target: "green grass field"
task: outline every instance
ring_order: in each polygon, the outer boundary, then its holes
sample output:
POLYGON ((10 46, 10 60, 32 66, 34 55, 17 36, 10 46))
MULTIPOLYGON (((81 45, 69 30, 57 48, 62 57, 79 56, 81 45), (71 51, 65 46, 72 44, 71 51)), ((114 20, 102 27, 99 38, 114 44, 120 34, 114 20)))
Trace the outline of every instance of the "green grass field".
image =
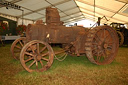
POLYGON ((0 85, 128 85, 128 48, 124 47, 120 47, 116 58, 111 64, 107 65, 100 66, 93 64, 84 56, 79 57, 75 57, 67 56, 67 57, 64 61, 60 62, 56 60, 54 60, 54 62, 51 67, 51 68, 44 72, 36 73, 29 73, 21 66, 20 61, 17 61, 11 56, 10 49, 11 44, 6 44, 5 47, 0 47, 0 85))

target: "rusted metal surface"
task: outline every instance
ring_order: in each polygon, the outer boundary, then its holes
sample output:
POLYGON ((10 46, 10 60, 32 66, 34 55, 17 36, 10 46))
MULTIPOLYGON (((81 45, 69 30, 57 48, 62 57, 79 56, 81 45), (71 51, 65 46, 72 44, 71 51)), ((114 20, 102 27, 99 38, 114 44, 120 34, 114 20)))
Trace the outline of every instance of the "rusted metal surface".
MULTIPOLYGON (((64 22, 60 21, 60 16, 58 11, 57 8, 53 8, 49 7, 47 8, 46 9, 46 21, 47 25, 55 25, 60 26, 58 25, 63 25, 63 23, 64 22)), ((54 26, 53 27, 54 29, 54 26)))
POLYGON ((20 54, 20 60, 24 68, 29 72, 38 71, 36 72, 47 70, 51 65, 53 61, 54 55, 54 54, 62 52, 66 50, 66 52, 72 55, 76 55, 79 56, 85 54, 86 54, 88 58, 91 62, 96 64, 99 65, 107 64, 111 63, 114 59, 117 53, 119 43, 118 42, 118 38, 116 33, 111 27, 107 26, 99 26, 92 29, 88 29, 83 27, 78 26, 70 27, 66 27, 62 24, 64 23, 60 21, 60 17, 58 12, 56 8, 47 8, 46 11, 46 24, 42 23, 44 22, 40 20, 38 21, 34 24, 29 24, 28 27, 26 31, 26 37, 25 46, 23 46, 23 47, 20 54), (60 51, 54 53, 50 44, 61 44, 63 49, 64 50, 60 51), (29 62, 28 64, 26 63, 29 62))

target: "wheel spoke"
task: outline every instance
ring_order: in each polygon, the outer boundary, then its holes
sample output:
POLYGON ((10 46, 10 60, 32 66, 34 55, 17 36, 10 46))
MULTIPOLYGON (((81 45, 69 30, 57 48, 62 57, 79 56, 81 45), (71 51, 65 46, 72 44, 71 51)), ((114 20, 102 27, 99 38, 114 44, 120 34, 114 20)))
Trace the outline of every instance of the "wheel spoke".
POLYGON ((29 68, 37 61, 35 60, 27 67, 29 68))
POLYGON ((19 46, 15 45, 16 48, 21 49, 23 49, 19 46))
POLYGON ((109 34, 107 34, 104 39, 104 42, 109 36, 109 34))
MULTIPOLYGON (((99 36, 103 36, 103 32, 99 34, 101 35, 99 36)), ((103 31, 104 31, 104 30, 103 29, 103 31)))
POLYGON ((111 38, 112 37, 109 37, 105 39, 105 41, 110 42, 111 38))
POLYGON ((96 61, 100 61, 101 57, 102 56, 97 56, 97 57, 96 61))
POLYGON ((113 41, 109 42, 106 43, 109 45, 113 45, 113 41))
POLYGON ((102 53, 102 50, 100 50, 99 53, 100 57, 102 53))
POLYGON ((104 58, 106 55, 104 51, 102 51, 104 52, 102 53, 104 58))
POLYGON ((99 41, 95 36, 94 40, 95 39, 94 41, 98 43, 99 41))
POLYGON ((28 52, 32 51, 32 50, 29 46, 27 50, 28 52))
POLYGON ((21 41, 19 41, 20 44, 23 48, 23 45, 21 41))
POLYGON ((101 57, 98 51, 97 55, 97 59, 95 60, 99 61, 101 57))
POLYGON ((92 45, 100 45, 97 43, 92 43, 92 45))
POLYGON ((42 57, 43 60, 48 61, 49 61, 49 59, 43 58, 42 57))
POLYGON ((27 52, 24 53, 26 54, 34 57, 35 55, 31 53, 27 52))
POLYGON ((41 60, 40 61, 42 68, 43 66, 43 64, 41 60))
POLYGON ((34 48, 35 47, 31 46, 30 47, 33 53, 35 53, 34 48))
POLYGON ((103 57, 108 57, 108 54, 106 49, 104 49, 104 54, 105 56, 103 57))
POLYGON ((113 50, 106 49, 108 54, 112 54, 113 52, 113 50))
POLYGON ((99 48, 93 47, 92 50, 97 50, 99 48))
POLYGON ((96 35, 95 39, 98 39, 98 42, 101 41, 101 40, 97 34, 96 35))
POLYGON ((36 61, 36 68, 38 71, 38 61, 36 61))
POLYGON ((102 56, 102 50, 99 50, 97 53, 97 59, 96 60, 100 61, 100 60, 102 56))
POLYGON ((108 49, 112 49, 113 47, 113 43, 109 42, 105 44, 109 45, 107 47, 108 49))
POLYGON ((25 60, 25 63, 33 59, 33 57, 29 57, 31 58, 25 60))
POLYGON ((96 55, 97 53, 97 51, 95 51, 94 50, 93 55, 96 55))
POLYGON ((103 33, 104 33, 104 40, 106 35, 105 29, 103 33))
POLYGON ((99 52, 97 52, 97 60, 99 60, 99 52))
POLYGON ((43 57, 49 54, 48 52, 41 55, 43 57))
POLYGON ((39 55, 39 43, 37 43, 37 52, 39 55))
POLYGON ((25 41, 27 40, 23 39, 22 41, 24 46, 25 45, 25 41))
POLYGON ((109 45, 107 47, 109 50, 113 48, 111 47, 113 46, 109 45))
POLYGON ((46 46, 44 47, 40 50, 40 52, 44 51, 47 47, 46 46))

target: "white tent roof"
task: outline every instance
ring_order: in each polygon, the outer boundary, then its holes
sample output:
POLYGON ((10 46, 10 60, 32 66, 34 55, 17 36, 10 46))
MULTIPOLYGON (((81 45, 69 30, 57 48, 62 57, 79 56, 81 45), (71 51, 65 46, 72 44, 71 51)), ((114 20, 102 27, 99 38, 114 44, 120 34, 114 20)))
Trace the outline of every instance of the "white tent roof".
MULTIPOLYGON (((96 22, 98 18, 98 17, 102 17, 105 16, 108 20, 107 22, 104 17, 101 22, 104 23, 109 23, 113 22, 124 23, 128 23, 128 0, 4 0, 21 6, 21 9, 24 10, 23 18, 26 19, 30 20, 35 21, 39 19, 43 19, 44 23, 45 21, 45 9, 50 6, 53 7, 58 8, 60 16, 61 16, 61 21, 65 22, 65 24, 67 24, 73 22, 80 21, 78 20, 88 19, 92 20, 96 22)), ((1 5, 0 6, 0 13, 6 15, 15 17, 20 18, 22 18, 22 11, 14 9, 7 9, 1 5)))

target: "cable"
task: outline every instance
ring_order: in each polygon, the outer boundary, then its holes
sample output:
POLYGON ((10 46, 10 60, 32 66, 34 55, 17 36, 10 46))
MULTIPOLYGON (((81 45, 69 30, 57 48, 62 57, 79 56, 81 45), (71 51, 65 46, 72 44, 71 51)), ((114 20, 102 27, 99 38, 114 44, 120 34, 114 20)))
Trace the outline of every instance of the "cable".
POLYGON ((55 54, 54 52, 55 59, 59 61, 63 61, 67 56, 67 53, 65 53, 61 56, 59 57, 58 58, 55 54), (60 59, 61 57, 62 59, 60 59), (62 58, 62 57, 63 57, 64 58, 62 58))
POLYGON ((23 24, 23 18, 24 10, 22 10, 22 26, 23 24))

